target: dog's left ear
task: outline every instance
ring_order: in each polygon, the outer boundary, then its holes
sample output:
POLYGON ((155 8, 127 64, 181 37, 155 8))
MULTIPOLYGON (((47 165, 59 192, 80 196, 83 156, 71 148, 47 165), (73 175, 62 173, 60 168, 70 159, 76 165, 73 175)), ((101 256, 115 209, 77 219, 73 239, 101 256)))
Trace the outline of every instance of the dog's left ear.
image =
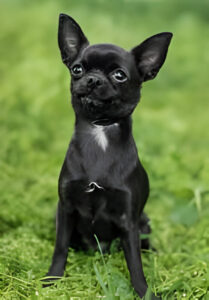
POLYGON ((80 27, 74 19, 69 16, 65 14, 60 14, 59 19, 58 40, 59 47, 61 52, 62 60, 67 66, 71 65, 72 63, 76 58, 81 50, 89 45, 89 43, 87 39, 82 31, 80 27))
POLYGON ((142 76, 144 82, 145 81, 150 80, 156 77, 157 74, 159 70, 165 61, 169 45, 172 37, 172 33, 168 32, 165 32, 158 34, 151 37, 146 40, 136 47, 131 50, 131 53, 134 55, 137 66, 140 76, 142 76))

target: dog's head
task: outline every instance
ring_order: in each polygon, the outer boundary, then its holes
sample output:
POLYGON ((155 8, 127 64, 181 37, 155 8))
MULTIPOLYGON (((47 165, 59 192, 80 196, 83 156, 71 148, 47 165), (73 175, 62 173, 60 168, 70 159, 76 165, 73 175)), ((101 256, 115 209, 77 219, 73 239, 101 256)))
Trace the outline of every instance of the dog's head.
POLYGON ((136 47, 129 52, 115 45, 109 44, 98 44, 90 46, 88 41, 78 24, 72 18, 65 14, 61 14, 59 21, 58 41, 63 61, 69 69, 71 74, 71 82, 72 102, 76 115, 81 116, 91 122, 102 125, 114 123, 131 114, 139 101, 140 95, 140 89, 142 82, 149 80, 154 78, 163 64, 165 60, 169 44, 172 37, 171 33, 165 32, 152 36, 136 47))

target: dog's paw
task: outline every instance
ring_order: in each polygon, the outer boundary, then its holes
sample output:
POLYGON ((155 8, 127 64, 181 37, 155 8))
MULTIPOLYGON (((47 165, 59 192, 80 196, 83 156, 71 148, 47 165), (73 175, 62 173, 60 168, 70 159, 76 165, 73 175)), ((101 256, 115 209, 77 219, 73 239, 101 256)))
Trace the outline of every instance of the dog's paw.
POLYGON ((55 284, 57 280, 61 279, 61 276, 55 276, 48 274, 47 273, 43 279, 41 279, 43 289, 44 288, 51 286, 55 284))
POLYGON ((162 298, 158 296, 157 297, 154 293, 153 294, 149 288, 148 289, 145 295, 142 299, 145 300, 162 300, 162 298))

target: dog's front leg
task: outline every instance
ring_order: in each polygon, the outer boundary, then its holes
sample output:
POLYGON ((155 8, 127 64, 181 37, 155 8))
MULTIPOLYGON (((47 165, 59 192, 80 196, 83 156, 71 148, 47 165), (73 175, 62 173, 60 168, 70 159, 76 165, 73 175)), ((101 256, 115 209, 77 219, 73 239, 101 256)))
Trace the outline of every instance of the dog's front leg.
POLYGON ((61 276, 63 275, 67 259, 69 245, 74 225, 74 218, 73 213, 69 213, 65 207, 65 205, 60 201, 59 200, 57 213, 56 236, 56 242, 51 266, 46 276, 61 276))
POLYGON ((147 284, 144 275, 142 265, 140 249, 140 242, 139 235, 138 226, 134 226, 124 233, 121 239, 124 252, 127 264, 130 274, 132 283, 135 290, 141 298, 145 295, 147 288, 147 284))

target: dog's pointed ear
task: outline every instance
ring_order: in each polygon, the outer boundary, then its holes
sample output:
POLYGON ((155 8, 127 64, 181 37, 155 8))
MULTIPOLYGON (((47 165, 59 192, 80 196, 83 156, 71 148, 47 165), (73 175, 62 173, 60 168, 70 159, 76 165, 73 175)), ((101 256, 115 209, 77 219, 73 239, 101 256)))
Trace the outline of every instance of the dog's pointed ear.
POLYGON ((74 61, 81 50, 89 45, 89 43, 87 39, 83 33, 79 25, 69 16, 65 14, 60 14, 59 19, 58 40, 59 47, 61 52, 62 61, 67 65, 71 65, 73 61, 74 61))
POLYGON ((168 32, 162 32, 164 33, 157 34, 147 39, 139 45, 131 50, 131 52, 134 56, 140 76, 142 76, 144 82, 145 81, 150 80, 154 78, 165 61, 169 45, 172 37, 172 33, 168 32))

